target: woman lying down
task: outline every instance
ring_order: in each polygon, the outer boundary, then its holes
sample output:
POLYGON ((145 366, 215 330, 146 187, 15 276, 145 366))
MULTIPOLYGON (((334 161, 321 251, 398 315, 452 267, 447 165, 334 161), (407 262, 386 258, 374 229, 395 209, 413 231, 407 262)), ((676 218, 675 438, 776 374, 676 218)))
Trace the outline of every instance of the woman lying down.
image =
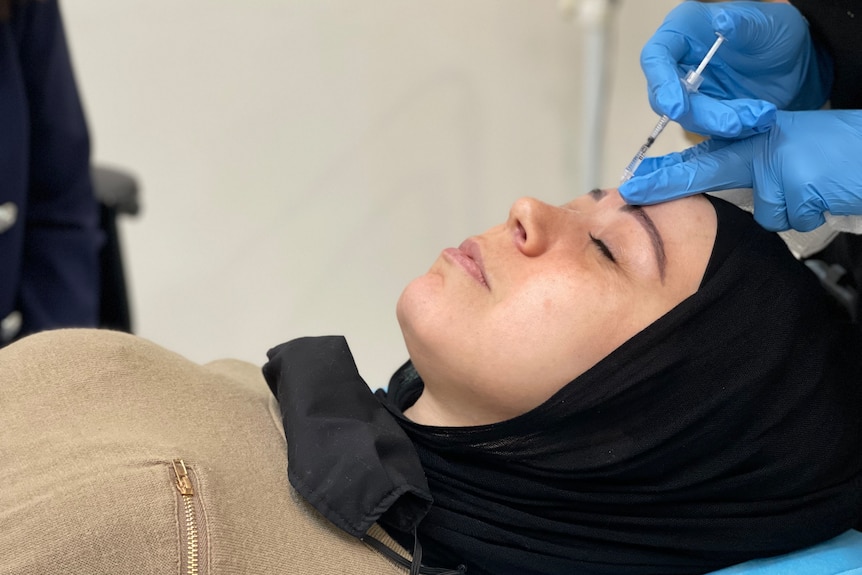
POLYGON ((625 205, 615 190, 594 191, 558 208, 529 198, 514 202, 506 222, 443 252, 427 273, 406 286, 396 308, 410 359, 376 394, 361 380, 343 337, 297 339, 273 348, 264 368, 232 360, 200 366, 140 338, 104 331, 72 330, 42 333, 0 351, 0 574, 104 573, 359 574, 412 573, 644 575, 701 574, 744 563, 726 573, 754 573, 766 558, 786 563, 829 552, 837 573, 862 565, 862 534, 855 531, 862 505, 862 348, 858 333, 828 300, 811 274, 747 214, 720 200, 699 196, 643 208, 625 205))

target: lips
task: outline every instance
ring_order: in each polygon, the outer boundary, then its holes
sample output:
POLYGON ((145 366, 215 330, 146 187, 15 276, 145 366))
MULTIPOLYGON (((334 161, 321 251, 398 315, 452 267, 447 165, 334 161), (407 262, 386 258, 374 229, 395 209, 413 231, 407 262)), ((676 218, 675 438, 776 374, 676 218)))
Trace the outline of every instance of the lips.
POLYGON ((482 259, 481 251, 478 245, 475 241, 469 239, 462 242, 458 249, 452 248, 448 248, 442 253, 450 260, 461 267, 480 284, 487 288, 488 284, 485 274, 482 259))

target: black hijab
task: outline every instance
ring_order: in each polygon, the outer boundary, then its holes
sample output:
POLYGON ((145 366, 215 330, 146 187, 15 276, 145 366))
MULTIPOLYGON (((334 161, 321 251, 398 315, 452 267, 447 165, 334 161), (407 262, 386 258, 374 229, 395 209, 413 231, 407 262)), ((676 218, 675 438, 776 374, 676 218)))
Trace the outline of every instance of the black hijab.
MULTIPOLYGON (((401 414, 421 392, 422 384, 409 362, 393 376, 388 393, 377 393, 414 444, 435 502, 417 528, 428 565, 467 564, 469 573, 659 574, 703 573, 753 558, 784 553, 825 540, 854 526, 859 517, 862 488, 862 394, 862 349, 857 332, 829 301, 811 273, 789 253, 779 238, 756 225, 748 214, 719 199, 711 198, 719 219, 716 243, 700 290, 535 409, 510 421, 478 427, 446 428, 418 425, 401 414)), ((412 536, 389 525, 390 532, 407 546, 412 536)))

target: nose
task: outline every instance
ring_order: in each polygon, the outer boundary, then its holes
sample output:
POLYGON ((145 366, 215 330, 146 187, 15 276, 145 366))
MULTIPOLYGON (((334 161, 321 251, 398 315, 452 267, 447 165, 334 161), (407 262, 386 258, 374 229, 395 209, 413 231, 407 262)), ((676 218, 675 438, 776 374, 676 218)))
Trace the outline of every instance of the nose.
POLYGON ((510 209, 507 225, 515 236, 515 243, 524 254, 530 256, 536 256, 548 249, 553 237, 553 228, 557 218, 554 207, 534 198, 524 197, 515 201, 510 209))

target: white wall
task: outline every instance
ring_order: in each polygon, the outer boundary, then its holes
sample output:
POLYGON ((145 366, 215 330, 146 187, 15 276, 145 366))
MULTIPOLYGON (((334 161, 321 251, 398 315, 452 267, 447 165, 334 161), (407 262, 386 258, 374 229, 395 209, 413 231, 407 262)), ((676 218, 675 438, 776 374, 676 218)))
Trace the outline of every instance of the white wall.
MULTIPOLYGON (((346 334, 362 372, 373 388, 386 383, 389 373, 406 358, 393 310, 402 286, 428 268, 440 250, 505 219, 511 201, 526 194, 559 204, 584 191, 578 177, 582 37, 577 22, 565 20, 552 0, 436 0, 429 2, 389 0, 183 0, 67 0, 63 6, 71 48, 93 135, 95 160, 131 169, 141 184, 142 215, 122 223, 137 333, 200 362, 230 356, 262 364, 268 347, 301 335, 346 334)), ((657 119, 649 109, 637 60, 640 47, 676 1, 619 0, 615 16, 603 185, 612 186, 657 119)), ((669 128, 655 151, 681 147, 680 133, 669 128)))

